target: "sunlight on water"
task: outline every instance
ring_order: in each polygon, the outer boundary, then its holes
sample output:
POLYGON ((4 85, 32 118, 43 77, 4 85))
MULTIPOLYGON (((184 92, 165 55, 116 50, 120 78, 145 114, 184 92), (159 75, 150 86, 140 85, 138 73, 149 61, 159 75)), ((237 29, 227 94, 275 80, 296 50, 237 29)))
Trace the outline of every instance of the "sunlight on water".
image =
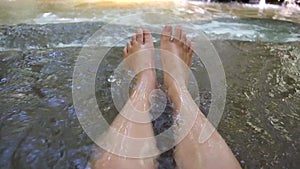
MULTIPOLYGON (((35 24, 60 23, 90 21, 99 21, 108 22, 116 18, 127 15, 150 12, 162 14, 169 14, 177 17, 186 19, 186 21, 199 20, 209 20, 219 18, 262 18, 288 21, 300 23, 300 9, 290 9, 280 6, 267 4, 262 7, 257 4, 237 4, 208 3, 200 1, 176 0, 163 0, 161 1, 143 0, 69 0, 65 1, 55 0, 0 0, 0 24, 10 25, 22 23, 35 24)), ((162 18, 153 18, 158 21, 162 18)))
MULTIPOLYGON (((144 1, 131 0, 129 1, 119 0, 112 1, 102 0, 70 0, 66 1, 50 0, 22 0, 9 1, 5 0, 0 2, 0 23, 4 25, 13 25, 22 23, 29 24, 56 24, 65 23, 94 22, 111 23, 123 26, 123 28, 144 25, 153 27, 157 29, 170 22, 170 18, 178 23, 188 26, 188 23, 193 23, 193 27, 189 26, 192 32, 204 31, 210 39, 225 39, 249 41, 280 42, 290 42, 299 41, 300 37, 300 32, 296 23, 300 23, 300 11, 296 11, 288 10, 279 6, 266 6, 262 9, 258 5, 242 4, 232 4, 206 3, 198 1, 185 1, 181 0, 173 1, 169 0, 159 1, 142 0, 144 1), (287 22, 277 22, 274 20, 280 20, 293 22, 296 24, 291 24, 287 22), (267 19, 271 21, 269 22, 255 19, 267 19), (250 18, 256 18, 251 20, 250 18)), ((66 43, 50 44, 57 47, 73 47, 82 45, 83 42, 76 40, 66 43)), ((111 42, 112 34, 103 38, 104 46, 112 46, 111 42)), ((40 44, 32 45, 26 48, 39 48, 40 44)), ((0 51, 12 50, 1 46, 0 51)), ((120 38, 117 34, 114 38, 120 38)), ((121 42, 118 46, 123 46, 121 42)), ((193 36, 193 33, 189 35, 193 36)))

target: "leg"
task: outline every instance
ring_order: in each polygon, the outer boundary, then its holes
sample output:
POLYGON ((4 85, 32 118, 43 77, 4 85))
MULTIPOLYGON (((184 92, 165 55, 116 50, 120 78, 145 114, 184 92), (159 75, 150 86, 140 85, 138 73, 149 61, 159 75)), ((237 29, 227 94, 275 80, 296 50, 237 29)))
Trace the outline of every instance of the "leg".
MULTIPOLYGON (((139 73, 140 68, 146 67, 150 67, 154 66, 154 48, 151 33, 146 30, 139 29, 138 34, 133 36, 131 42, 127 42, 127 47, 125 47, 123 52, 125 60, 125 65, 130 69, 138 73, 136 77, 137 81, 136 86, 131 95, 130 98, 131 103, 129 105, 128 101, 120 113, 132 116, 136 115, 136 113, 142 113, 139 111, 146 111, 149 109, 150 105, 149 99, 150 93, 155 88, 156 84, 156 77, 154 69, 147 69, 139 73), (126 62, 126 57, 135 57, 133 58, 126 62)), ((152 169, 156 168, 156 161, 155 157, 147 158, 131 158, 123 157, 113 154, 109 152, 105 152, 102 157, 92 164, 94 169, 139 169, 143 168, 148 169, 152 169)), ((118 133, 122 134, 129 137, 138 138, 154 137, 154 135, 151 122, 147 123, 140 123, 131 121, 119 114, 114 120, 111 127, 118 131, 118 133)), ((122 139, 118 140, 113 140, 116 149, 126 147, 127 142, 122 139)), ((141 150, 140 151, 141 147, 133 146, 127 151, 133 151, 137 152, 146 150, 141 150)), ((145 143, 153 146, 148 149, 156 149, 155 139, 150 143, 145 143)), ((150 115, 146 116, 150 121, 150 115)), ((107 133, 110 134, 111 130, 107 133)))
MULTIPOLYGON (((162 33, 161 42, 161 50, 166 51, 173 54, 173 56, 165 53, 161 55, 163 69, 169 73, 164 73, 164 83, 168 89, 168 94, 174 105, 175 110, 181 110, 180 115, 187 115, 191 112, 188 110, 195 110, 198 114, 195 123, 189 133, 176 147, 174 155, 176 163, 180 169, 197 169, 201 168, 208 169, 221 169, 219 168, 229 169, 240 168, 239 164, 232 152, 218 132, 215 130, 209 139, 202 143, 198 142, 199 135, 203 127, 207 120, 193 100, 186 86, 188 79, 188 70, 191 64, 192 58, 192 53, 191 41, 187 39, 185 34, 179 26, 175 27, 174 37, 174 41, 169 41, 172 33, 172 27, 168 26, 165 26, 162 33), (177 61, 180 59, 174 59, 174 57, 178 57, 187 65, 183 66, 177 61)), ((210 127, 214 127, 211 124, 210 127)))

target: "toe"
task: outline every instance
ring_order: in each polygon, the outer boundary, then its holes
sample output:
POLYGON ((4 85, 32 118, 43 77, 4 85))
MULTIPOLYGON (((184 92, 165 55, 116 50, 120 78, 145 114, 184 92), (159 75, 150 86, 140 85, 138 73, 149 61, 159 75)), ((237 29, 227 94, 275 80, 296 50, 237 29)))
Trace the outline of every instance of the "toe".
POLYGON ((183 47, 186 52, 187 46, 187 38, 185 33, 183 31, 181 38, 181 42, 183 43, 184 47, 183 47))
POLYGON ((138 29, 137 32, 137 42, 142 43, 143 43, 143 30, 142 29, 138 29))
POLYGON ((187 39, 186 44, 186 48, 188 53, 189 48, 190 50, 191 44, 191 40, 187 39))
POLYGON ((161 40, 165 41, 169 41, 171 37, 172 33, 172 27, 168 25, 166 25, 163 29, 161 37, 161 40))
POLYGON ((128 53, 131 48, 131 44, 132 43, 128 42, 126 47, 127 49, 127 51, 128 53))
POLYGON ((150 31, 146 29, 143 30, 144 43, 152 43, 152 36, 150 31))
POLYGON ((138 35, 134 34, 131 39, 131 45, 133 45, 137 43, 137 36, 138 35))
POLYGON ((183 32, 182 31, 181 40, 185 45, 187 41, 186 33, 184 32, 183 32))
POLYGON ((189 49, 188 54, 191 58, 192 57, 193 51, 194 50, 192 45, 189 49))
POLYGON ((181 38, 182 30, 181 26, 177 26, 175 27, 174 40, 176 42, 180 42, 181 38))
POLYGON ((127 48, 128 47, 124 47, 123 52, 123 57, 126 58, 128 53, 127 48))

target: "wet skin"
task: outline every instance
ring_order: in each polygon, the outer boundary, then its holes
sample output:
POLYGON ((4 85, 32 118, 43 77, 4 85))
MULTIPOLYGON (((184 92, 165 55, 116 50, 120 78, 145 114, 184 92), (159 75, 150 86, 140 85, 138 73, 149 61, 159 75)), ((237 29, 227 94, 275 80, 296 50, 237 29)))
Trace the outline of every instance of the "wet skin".
MULTIPOLYGON (((239 164, 229 148, 223 139, 198 108, 187 89, 187 84, 189 77, 189 70, 192 61, 193 49, 191 41, 187 38, 185 33, 180 26, 176 27, 174 33, 174 39, 171 41, 172 31, 172 26, 164 26, 161 38, 161 60, 164 72, 164 84, 168 90, 168 95, 174 104, 174 117, 180 116, 184 118, 190 116, 192 110, 197 113, 195 122, 193 126, 186 137, 176 146, 174 155, 178 168, 185 169, 217 169, 221 168, 230 169, 240 168, 239 164), (204 132, 204 125, 208 125, 211 132, 211 136, 203 142, 199 142, 200 133, 204 132)), ((133 35, 131 41, 129 41, 123 51, 126 66, 136 73, 137 84, 129 100, 133 104, 126 104, 121 111, 133 115, 140 112, 149 110, 150 105, 149 98, 151 91, 155 89, 156 82, 156 78, 154 66, 154 48, 151 33, 147 30, 138 29, 137 35, 133 35)), ((121 169, 158 168, 155 161, 156 157, 146 158, 128 158, 119 156, 109 152, 105 152, 103 156, 94 163, 94 168, 101 169, 101 168, 110 169, 121 169)), ((121 134, 128 136, 137 138, 154 137, 153 131, 151 123, 137 123, 129 120, 118 114, 111 126, 117 130, 121 134)), ((116 148, 122 147, 122 139, 115 139, 116 148)), ((155 147, 155 139, 146 144, 152 145, 149 151, 155 147)), ((140 151, 139 147, 133 147, 128 151, 140 151)), ((190 123, 188 120, 184 122, 190 123)))

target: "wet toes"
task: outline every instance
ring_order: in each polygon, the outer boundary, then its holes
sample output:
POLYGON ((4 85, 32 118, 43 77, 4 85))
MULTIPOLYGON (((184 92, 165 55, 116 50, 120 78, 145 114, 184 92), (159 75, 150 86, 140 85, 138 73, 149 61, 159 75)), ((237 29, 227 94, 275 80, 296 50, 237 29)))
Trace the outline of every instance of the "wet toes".
POLYGON ((144 43, 152 43, 152 36, 150 31, 146 29, 143 30, 143 35, 144 41, 143 39, 144 43))
POLYGON ((171 37, 172 33, 172 27, 168 25, 166 25, 163 29, 163 30, 161 34, 161 40, 164 41, 169 41, 171 37))
POLYGON ((137 43, 137 36, 138 35, 134 34, 131 39, 131 45, 133 45, 137 43))
POLYGON ((137 39, 136 37, 137 41, 138 42, 142 44, 143 42, 143 38, 144 40, 143 35, 143 30, 142 29, 138 29, 137 32, 137 39))
POLYGON ((124 47, 123 52, 123 57, 126 58, 128 53, 127 48, 128 47, 124 47))
POLYGON ((127 47, 127 51, 128 53, 131 48, 131 43, 129 42, 127 42, 126 49, 127 47))

